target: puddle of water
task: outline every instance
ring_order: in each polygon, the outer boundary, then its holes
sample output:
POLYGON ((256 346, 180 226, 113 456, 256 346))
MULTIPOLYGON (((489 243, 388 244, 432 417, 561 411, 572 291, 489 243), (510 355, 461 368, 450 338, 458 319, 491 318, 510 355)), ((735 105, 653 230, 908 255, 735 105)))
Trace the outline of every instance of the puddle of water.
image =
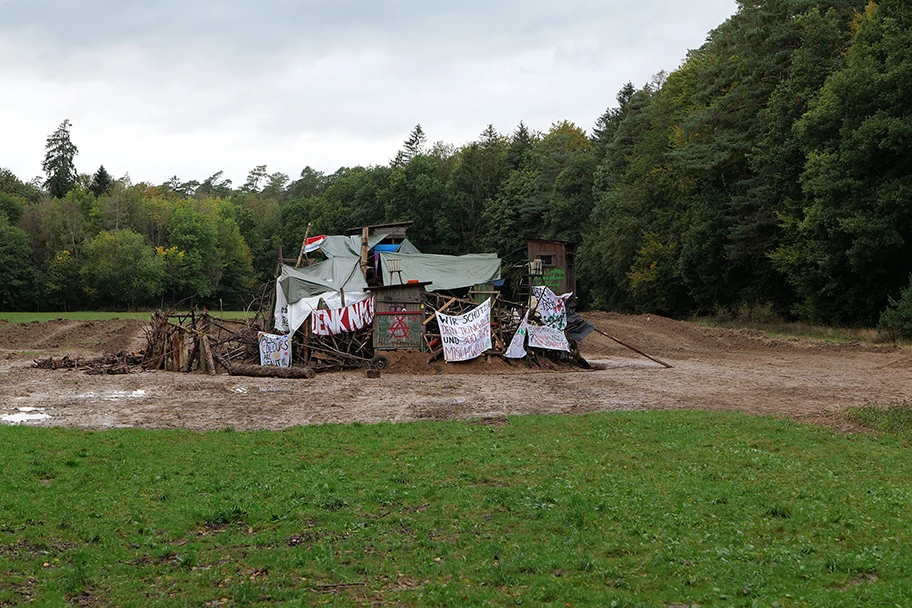
MULTIPOLYGON (((259 393, 284 392, 291 392, 290 389, 279 387, 257 387, 256 390, 259 393)), ((253 389, 246 387, 234 386, 236 387, 228 387, 227 390, 232 393, 239 394, 249 394, 253 389)))
POLYGON ((39 422, 45 420, 50 419, 49 415, 43 412, 42 408, 28 407, 19 407, 17 413, 7 414, 0 416, 0 421, 12 424, 20 424, 30 422, 39 422))
POLYGON ((108 393, 103 393, 97 394, 94 392, 88 392, 78 396, 75 398, 88 399, 93 399, 97 398, 103 401, 115 401, 123 399, 134 399, 146 397, 146 392, 143 388, 131 391, 116 390, 108 393))

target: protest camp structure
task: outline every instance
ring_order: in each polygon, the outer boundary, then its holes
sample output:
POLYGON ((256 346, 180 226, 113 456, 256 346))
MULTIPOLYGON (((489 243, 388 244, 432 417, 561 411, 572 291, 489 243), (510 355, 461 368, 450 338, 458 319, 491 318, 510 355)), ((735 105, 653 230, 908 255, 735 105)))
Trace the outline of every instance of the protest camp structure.
MULTIPOLYGON (((502 284, 500 257, 490 252, 454 256, 421 253, 407 238, 408 222, 354 228, 349 235, 330 235, 320 240, 319 254, 297 269, 281 263, 276 280, 274 323, 276 332, 294 335, 300 360, 319 369, 323 367, 343 368, 364 362, 372 352, 404 349, 426 353, 429 362, 442 356, 447 361, 472 359, 483 354, 504 355, 518 329, 533 342, 531 347, 568 353, 572 350, 561 328, 554 330, 537 330, 542 321, 534 307, 537 299, 509 302, 496 287, 502 284), (375 318, 368 328, 362 312, 370 308, 375 318), (359 352, 355 360, 349 356, 352 351, 359 352)), ((552 268, 561 269, 559 287, 575 281, 575 271, 567 279, 567 268, 572 269, 573 244, 551 241, 539 241, 545 249, 536 250, 552 268), (549 259, 547 245, 560 245, 549 259)))
MULTIPOLYGON (((483 356, 525 360, 532 365, 545 359, 588 367, 574 346, 593 328, 568 306, 572 292, 560 290, 574 284, 573 244, 557 241, 530 241, 527 268, 545 269, 518 301, 510 301, 502 292, 501 259, 493 252, 454 256, 421 253, 407 238, 408 222, 357 227, 347 235, 309 235, 309 227, 298 258, 283 259, 280 249, 273 298, 257 328, 205 340, 196 317, 169 325, 167 317, 159 321, 152 365, 159 369, 204 370, 212 372, 220 366, 228 370, 259 361, 258 367, 298 366, 317 371, 384 366, 388 351, 405 350, 423 354, 428 363, 441 358, 447 362, 468 361, 483 356), (177 332, 192 339, 186 356, 175 362, 168 358, 177 332), (553 280, 556 291, 546 281, 553 280), (186 360, 199 361, 188 366, 186 360)), ((204 315, 206 327, 215 321, 204 315)))

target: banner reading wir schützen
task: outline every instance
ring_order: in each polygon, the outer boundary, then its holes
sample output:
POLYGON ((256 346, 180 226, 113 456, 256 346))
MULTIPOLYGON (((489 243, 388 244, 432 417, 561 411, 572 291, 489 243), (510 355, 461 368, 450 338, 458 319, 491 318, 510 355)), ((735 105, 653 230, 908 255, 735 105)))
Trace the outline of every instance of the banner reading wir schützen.
POLYGON ((464 361, 476 358, 492 347, 490 322, 491 310, 490 298, 483 303, 469 312, 454 316, 436 313, 437 320, 441 333, 445 361, 464 361))

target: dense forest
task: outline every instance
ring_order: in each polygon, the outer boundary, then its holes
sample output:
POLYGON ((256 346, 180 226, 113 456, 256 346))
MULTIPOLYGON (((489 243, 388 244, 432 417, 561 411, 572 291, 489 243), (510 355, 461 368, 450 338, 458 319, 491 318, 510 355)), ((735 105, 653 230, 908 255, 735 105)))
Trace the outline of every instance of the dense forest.
POLYGON ((217 173, 200 181, 175 178, 157 185, 113 177, 101 166, 92 174, 79 173, 68 120, 48 137, 43 178, 27 182, 0 168, 0 308, 5 310, 162 305, 193 296, 200 302, 239 305, 272 277, 278 245, 296 254, 309 222, 313 233, 345 233, 354 226, 413 219, 409 237, 422 251, 443 253, 498 252, 508 265, 523 260, 527 236, 579 242, 580 295, 585 306, 680 316, 744 307, 764 308, 786 317, 838 324, 873 324, 912 307, 912 10, 907 0, 740 0, 737 12, 719 27, 670 74, 661 73, 640 88, 628 83, 590 131, 563 120, 542 134, 521 124, 505 135, 489 125, 474 141, 460 147, 430 142, 419 124, 387 165, 342 168, 330 175, 305 167, 296 180, 257 165, 239 187, 217 173))

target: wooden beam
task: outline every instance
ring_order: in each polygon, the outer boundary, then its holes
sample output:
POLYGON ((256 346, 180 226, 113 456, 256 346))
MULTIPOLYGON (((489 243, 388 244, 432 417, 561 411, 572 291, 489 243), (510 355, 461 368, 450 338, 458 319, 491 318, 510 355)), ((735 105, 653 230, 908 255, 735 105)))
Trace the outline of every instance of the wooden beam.
POLYGON ((661 365, 666 368, 672 368, 672 365, 651 356, 619 339, 608 334, 602 331, 596 327, 595 330, 598 333, 635 352, 661 365))
POLYGON ((306 243, 309 236, 310 231, 312 224, 309 222, 306 228, 305 235, 299 255, 296 262, 295 267, 297 268, 301 266, 302 260, 305 255, 306 243))

